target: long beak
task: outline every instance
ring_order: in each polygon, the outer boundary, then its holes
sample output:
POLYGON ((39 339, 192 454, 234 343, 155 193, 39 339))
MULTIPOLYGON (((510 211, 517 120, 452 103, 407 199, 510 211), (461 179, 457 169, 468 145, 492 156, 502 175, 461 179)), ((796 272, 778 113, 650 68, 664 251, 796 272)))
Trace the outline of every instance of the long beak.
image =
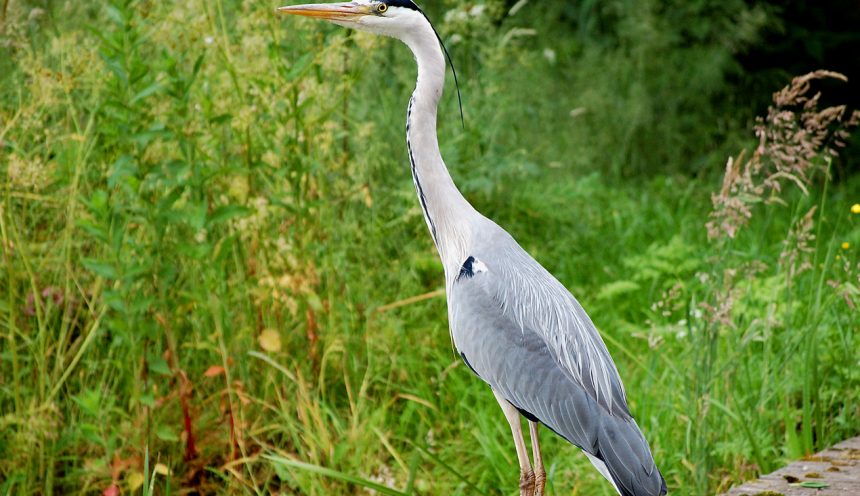
POLYGON ((344 21, 355 20, 360 17, 370 14, 370 6, 358 4, 353 2, 346 2, 342 3, 320 4, 311 4, 281 7, 277 9, 277 13, 297 15, 327 20, 334 21, 344 21))

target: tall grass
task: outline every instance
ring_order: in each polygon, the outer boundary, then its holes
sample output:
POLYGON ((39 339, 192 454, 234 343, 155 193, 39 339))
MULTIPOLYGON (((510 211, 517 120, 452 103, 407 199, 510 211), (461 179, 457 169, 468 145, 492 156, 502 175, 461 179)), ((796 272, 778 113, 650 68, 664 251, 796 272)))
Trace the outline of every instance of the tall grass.
MULTIPOLYGON (((518 469, 507 429, 492 397, 450 351, 440 269, 411 188, 402 135, 404 107, 415 73, 408 51, 389 41, 299 21, 284 26, 267 5, 229 0, 174 3, 116 0, 102 4, 5 2, 0 48, 0 250, 0 492, 16 494, 165 494, 178 492, 336 494, 513 494, 518 469)), ((465 75, 466 130, 461 130, 451 90, 442 103, 441 146, 455 178, 475 205, 505 226, 580 298, 602 331, 629 390, 631 406, 674 493, 705 495, 858 431, 857 321, 860 217, 849 210, 860 198, 857 181, 832 185, 826 170, 835 158, 819 146, 801 188, 787 182, 774 203, 741 197, 751 216, 735 236, 709 240, 706 229, 724 158, 752 145, 739 108, 712 103, 725 92, 732 51, 762 22, 755 11, 726 12, 746 22, 737 39, 703 36, 697 52, 684 51, 664 30, 672 25, 656 3, 625 18, 624 2, 597 14, 586 1, 572 25, 524 4, 513 15, 498 1, 479 9, 450 3, 449 14, 431 9, 465 75), (589 20, 618 18, 626 41, 617 46, 589 20), (712 169, 695 179, 681 173, 712 169)), ((610 494, 607 485, 576 450, 546 433, 544 443, 552 494, 610 494)))

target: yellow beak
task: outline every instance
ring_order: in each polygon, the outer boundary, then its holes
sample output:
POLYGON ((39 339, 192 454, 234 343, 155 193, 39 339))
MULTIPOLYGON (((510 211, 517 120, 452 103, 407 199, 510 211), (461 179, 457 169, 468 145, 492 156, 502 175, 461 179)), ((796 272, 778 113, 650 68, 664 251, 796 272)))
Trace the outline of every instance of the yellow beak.
POLYGON ((370 7, 367 5, 362 5, 351 2, 346 2, 342 3, 320 4, 311 4, 281 7, 277 9, 277 13, 296 15, 334 21, 346 21, 355 20, 360 17, 370 14, 370 7))

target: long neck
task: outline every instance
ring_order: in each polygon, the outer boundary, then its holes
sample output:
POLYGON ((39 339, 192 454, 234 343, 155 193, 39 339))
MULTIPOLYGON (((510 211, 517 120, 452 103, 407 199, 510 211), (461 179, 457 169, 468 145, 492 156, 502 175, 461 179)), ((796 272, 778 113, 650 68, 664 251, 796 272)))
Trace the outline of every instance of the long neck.
POLYGON ((406 136, 412 174, 421 208, 446 271, 458 267, 464 261, 459 259, 468 248, 470 232, 470 222, 476 213, 456 187, 442 159, 439 148, 436 129, 437 119, 437 106, 442 94, 445 80, 445 60, 440 46, 428 22, 425 31, 419 31, 407 41, 417 60, 418 72, 416 87, 410 100, 407 113, 406 136))

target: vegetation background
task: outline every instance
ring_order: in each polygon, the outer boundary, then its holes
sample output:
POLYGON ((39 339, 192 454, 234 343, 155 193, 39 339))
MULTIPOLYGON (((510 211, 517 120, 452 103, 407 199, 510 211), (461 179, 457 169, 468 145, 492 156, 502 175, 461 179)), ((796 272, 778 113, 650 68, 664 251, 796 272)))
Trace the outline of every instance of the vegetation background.
MULTIPOLYGON (((516 494, 517 467, 509 431, 493 398, 451 352, 440 268, 412 189, 403 139, 404 108, 415 78, 409 50, 395 42, 274 14, 275 3, 246 0, 112 1, 0 0, 0 494, 54 494, 516 494)), ((461 128, 452 85, 439 112, 442 152, 465 196, 504 227, 577 295, 598 325, 626 383, 631 407, 674 494, 708 495, 860 431, 860 343, 858 337, 860 206, 858 139, 840 147, 856 117, 838 103, 858 108, 860 6, 850 1, 657 0, 460 2, 424 2, 458 64, 466 124, 461 128), (772 95, 797 75, 818 69, 842 71, 849 83, 819 73, 807 93, 801 80, 773 103, 772 95)), ((548 433, 543 440, 551 494, 610 495, 609 487, 578 451, 548 433)))

